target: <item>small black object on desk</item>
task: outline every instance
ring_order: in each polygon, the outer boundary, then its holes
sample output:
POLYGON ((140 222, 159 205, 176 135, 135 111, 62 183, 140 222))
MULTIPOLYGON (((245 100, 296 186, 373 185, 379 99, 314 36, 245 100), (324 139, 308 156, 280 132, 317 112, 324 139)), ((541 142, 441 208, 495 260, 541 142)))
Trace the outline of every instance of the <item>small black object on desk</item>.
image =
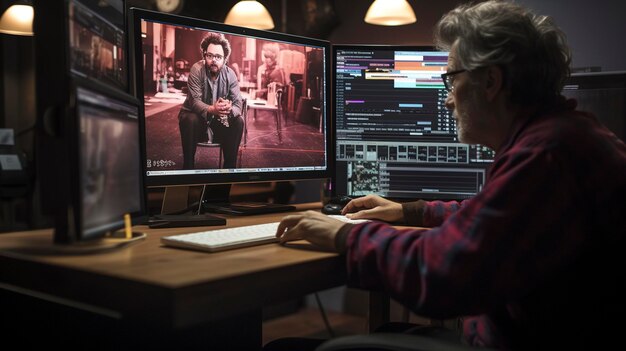
POLYGON ((331 198, 329 201, 329 203, 333 203, 341 205, 342 207, 348 204, 353 198, 345 195, 339 195, 341 196, 336 196, 331 198))
POLYGON ((191 214, 187 215, 158 215, 151 217, 147 224, 151 228, 163 228, 182 227, 205 226, 220 226, 226 224, 226 220, 223 218, 206 214, 194 215, 191 214))
POLYGON ((340 215, 342 210, 344 206, 343 206, 339 204, 331 203, 329 202, 323 206, 321 211, 323 214, 332 215, 340 215))
POLYGON ((353 199, 347 196, 335 196, 330 199, 328 203, 324 204, 321 211, 323 214, 332 215, 337 215, 341 214, 342 209, 353 199))

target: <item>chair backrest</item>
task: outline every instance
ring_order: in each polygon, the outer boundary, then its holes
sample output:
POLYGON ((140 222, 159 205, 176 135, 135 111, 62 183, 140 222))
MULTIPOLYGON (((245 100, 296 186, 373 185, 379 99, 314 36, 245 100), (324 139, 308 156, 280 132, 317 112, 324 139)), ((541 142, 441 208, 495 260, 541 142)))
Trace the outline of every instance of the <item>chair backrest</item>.
POLYGON ((281 110, 283 109, 283 102, 284 88, 276 91, 276 105, 280 111, 281 110))
POLYGON ((277 84, 276 82, 272 82, 268 84, 267 89, 267 103, 270 105, 277 105, 277 97, 276 99, 278 89, 277 84))
POLYGON ((247 115, 248 106, 247 105, 247 98, 242 98, 241 116, 243 118, 244 122, 245 123, 247 115))

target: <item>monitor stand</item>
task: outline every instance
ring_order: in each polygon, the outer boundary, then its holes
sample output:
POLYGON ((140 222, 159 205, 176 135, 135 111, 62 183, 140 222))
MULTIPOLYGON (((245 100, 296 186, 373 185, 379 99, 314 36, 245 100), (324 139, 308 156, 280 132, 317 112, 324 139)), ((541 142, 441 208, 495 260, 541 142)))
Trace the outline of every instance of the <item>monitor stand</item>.
POLYGON ((192 227, 195 226, 215 226, 226 225, 226 219, 201 212, 199 202, 189 207, 189 202, 190 186, 170 186, 165 188, 161 210, 161 214, 157 215, 151 216, 147 223, 150 228, 192 227))
POLYGON ((235 215, 251 215, 292 211, 297 207, 290 205, 260 202, 230 202, 230 194, 231 184, 223 184, 221 185, 205 185, 203 189, 201 205, 202 212, 217 213, 235 215))
POLYGON ((220 184, 218 185, 201 185, 200 201, 189 205, 192 186, 169 186, 165 188, 161 210, 161 214, 152 216, 147 223, 150 228, 187 227, 192 226, 215 226, 226 225, 226 219, 208 213, 236 215, 251 215, 294 211, 297 207, 290 205, 260 202, 230 202, 230 196, 231 184, 220 184))

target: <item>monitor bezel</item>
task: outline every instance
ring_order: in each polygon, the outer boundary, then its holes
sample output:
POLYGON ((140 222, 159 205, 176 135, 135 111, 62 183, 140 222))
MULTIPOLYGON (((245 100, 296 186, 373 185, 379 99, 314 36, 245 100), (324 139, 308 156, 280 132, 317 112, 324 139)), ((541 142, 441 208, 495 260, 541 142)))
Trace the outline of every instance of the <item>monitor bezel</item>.
MULTIPOLYGON (((335 160, 334 149, 333 119, 331 113, 331 45, 329 41, 287 34, 241 27, 195 18, 163 13, 139 8, 132 7, 128 10, 130 55, 133 61, 130 68, 134 81, 131 85, 135 95, 142 105, 144 104, 142 71, 139 65, 143 64, 141 29, 141 20, 146 20, 162 22, 184 26, 201 28, 210 31, 217 31, 231 34, 256 37, 262 39, 282 41, 300 45, 320 47, 324 49, 325 70, 324 74, 326 83, 324 89, 325 103, 323 119, 326 132, 326 170, 291 171, 285 172, 258 172, 195 174, 158 175, 148 176, 144 171, 144 182, 147 187, 158 187, 184 185, 251 183, 293 180, 326 179, 334 176, 334 164, 335 160)), ((141 115, 140 119, 141 143, 145 146, 145 116, 141 115)), ((145 156, 143 160, 145 166, 145 156)))
MULTIPOLYGON (((109 233, 125 226, 123 214, 117 219, 84 232, 83 203, 83 180, 81 176, 82 169, 80 123, 78 96, 78 88, 137 107, 138 121, 143 111, 143 107, 134 96, 100 84, 94 84, 91 80, 74 77, 70 81, 69 102, 66 108, 63 132, 65 141, 63 148, 65 152, 62 157, 68 167, 59 167, 60 173, 62 168, 66 168, 67 172, 65 177, 59 177, 61 184, 57 184, 60 189, 55 220, 54 242, 61 244, 90 241, 105 237, 109 233)), ((147 211, 147 200, 143 175, 145 169, 142 162, 141 165, 141 174, 137 175, 139 179, 140 209, 129 214, 134 225, 144 223, 148 216, 147 211)), ((136 162, 141 162, 141 157, 143 153, 143 145, 139 142, 139 158, 136 162)))

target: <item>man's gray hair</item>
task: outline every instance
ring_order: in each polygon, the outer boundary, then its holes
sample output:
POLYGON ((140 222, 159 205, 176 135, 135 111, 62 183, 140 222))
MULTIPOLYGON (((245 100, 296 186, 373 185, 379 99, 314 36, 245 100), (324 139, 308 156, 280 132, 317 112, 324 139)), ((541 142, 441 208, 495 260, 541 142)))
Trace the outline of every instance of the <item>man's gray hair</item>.
POLYGON ((508 1, 491 0, 473 5, 469 4, 460 6, 444 15, 435 28, 435 43, 440 49, 448 51, 454 47, 459 68, 470 70, 492 65, 500 66, 504 70, 505 87, 509 89, 511 102, 515 104, 550 104, 559 96, 565 80, 570 72, 571 55, 564 32, 559 29, 550 17, 537 15, 523 7, 508 1))

